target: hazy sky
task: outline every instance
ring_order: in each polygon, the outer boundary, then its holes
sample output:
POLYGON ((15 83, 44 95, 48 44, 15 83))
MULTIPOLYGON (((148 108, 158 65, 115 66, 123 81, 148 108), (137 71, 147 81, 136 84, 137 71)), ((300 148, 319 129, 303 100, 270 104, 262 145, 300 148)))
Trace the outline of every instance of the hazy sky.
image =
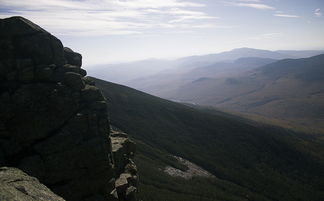
POLYGON ((23 16, 38 24, 62 40, 63 44, 79 52, 83 55, 84 64, 109 63, 124 61, 137 60, 148 58, 170 58, 198 54, 216 53, 222 51, 242 47, 248 47, 275 50, 280 49, 324 49, 324 0, 0 0, 0 18, 16 15, 23 16))

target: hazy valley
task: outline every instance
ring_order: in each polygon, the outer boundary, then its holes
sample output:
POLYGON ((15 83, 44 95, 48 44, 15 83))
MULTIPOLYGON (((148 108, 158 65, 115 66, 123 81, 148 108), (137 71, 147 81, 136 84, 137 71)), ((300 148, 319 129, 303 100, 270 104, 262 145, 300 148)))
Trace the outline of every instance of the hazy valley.
MULTIPOLYGON (((134 72, 131 78, 120 81, 121 83, 160 97, 179 102, 211 106, 231 112, 246 114, 250 117, 256 119, 266 119, 270 122, 284 122, 292 127, 307 128, 311 131, 318 131, 323 129, 323 97, 324 85, 322 76, 323 74, 323 55, 317 56, 324 51, 270 51, 244 48, 218 54, 190 57, 179 59, 172 62, 168 61, 166 69, 158 73, 148 76, 142 76, 141 71, 141 66, 136 63, 124 65, 120 64, 118 67, 110 66, 106 66, 104 71, 113 76, 118 80, 118 75, 114 74, 114 71, 123 70, 134 72), (297 59, 300 57, 305 59, 297 59)), ((109 80, 109 75, 107 78, 103 72, 99 77, 103 79, 109 80)), ((154 70, 155 68, 154 63, 148 62, 154 70)))

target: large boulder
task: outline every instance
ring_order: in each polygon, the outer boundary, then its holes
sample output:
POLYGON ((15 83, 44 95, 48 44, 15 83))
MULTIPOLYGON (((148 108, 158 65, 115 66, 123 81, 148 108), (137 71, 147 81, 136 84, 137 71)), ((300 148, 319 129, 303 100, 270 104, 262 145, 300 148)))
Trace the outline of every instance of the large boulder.
POLYGON ((82 63, 82 55, 78 53, 74 52, 74 51, 67 47, 64 47, 64 54, 66 59, 69 64, 74 65, 80 67, 81 67, 82 63))

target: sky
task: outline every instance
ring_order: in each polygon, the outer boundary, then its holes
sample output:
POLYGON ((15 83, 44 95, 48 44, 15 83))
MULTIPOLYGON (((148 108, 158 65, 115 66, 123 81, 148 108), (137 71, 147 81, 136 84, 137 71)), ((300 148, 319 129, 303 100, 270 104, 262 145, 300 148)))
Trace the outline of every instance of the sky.
POLYGON ((69 47, 83 55, 83 65, 124 62, 154 58, 164 58, 171 59, 185 56, 215 53, 243 47, 273 50, 302 50, 309 49, 324 50, 324 0, 0 0, 0 18, 4 18, 17 15, 22 16, 39 25, 60 39, 64 45, 69 47))

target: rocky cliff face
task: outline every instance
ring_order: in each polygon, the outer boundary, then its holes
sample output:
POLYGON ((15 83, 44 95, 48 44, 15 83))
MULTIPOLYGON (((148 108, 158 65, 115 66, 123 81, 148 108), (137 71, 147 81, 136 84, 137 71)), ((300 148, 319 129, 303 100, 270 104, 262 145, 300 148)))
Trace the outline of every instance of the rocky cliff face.
POLYGON ((135 164, 131 160, 134 150, 124 145, 122 141, 116 142, 113 147, 120 146, 123 153, 112 150, 106 101, 101 92, 90 79, 86 77, 86 71, 81 68, 82 56, 63 46, 60 40, 26 19, 19 17, 13 17, 0 20, 0 155, 0 166, 12 166, 20 169, 39 180, 53 191, 67 200, 97 200, 128 200, 135 199, 137 173, 135 164), (124 172, 130 174, 132 179, 126 179, 128 184, 121 189, 119 181, 124 172))

